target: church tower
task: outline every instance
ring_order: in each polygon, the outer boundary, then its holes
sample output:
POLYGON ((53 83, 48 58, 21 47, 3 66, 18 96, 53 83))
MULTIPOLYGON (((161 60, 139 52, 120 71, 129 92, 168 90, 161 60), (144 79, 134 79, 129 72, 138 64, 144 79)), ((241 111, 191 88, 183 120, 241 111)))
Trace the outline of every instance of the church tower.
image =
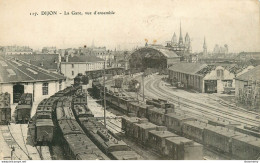
POLYGON ((180 25, 180 32, 179 41, 179 45, 182 45, 183 43, 182 31, 181 26, 181 22, 180 25))
POLYGON ((171 45, 173 46, 177 44, 177 38, 175 33, 175 31, 171 41, 171 45))
POLYGON ((191 52, 191 43, 190 38, 188 33, 186 33, 185 40, 185 44, 186 50, 187 52, 191 52))
POLYGON ((207 56, 207 47, 205 37, 204 38, 203 51, 203 56, 207 56))

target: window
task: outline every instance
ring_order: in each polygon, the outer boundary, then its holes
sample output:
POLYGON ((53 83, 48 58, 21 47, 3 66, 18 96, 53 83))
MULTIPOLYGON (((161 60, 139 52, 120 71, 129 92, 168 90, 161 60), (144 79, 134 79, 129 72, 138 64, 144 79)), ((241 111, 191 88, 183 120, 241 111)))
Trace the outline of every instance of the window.
POLYGON ((42 94, 44 95, 48 95, 48 83, 43 83, 42 88, 42 94))
POLYGON ((72 71, 72 76, 74 76, 74 71, 72 71))
POLYGON ((62 80, 60 80, 59 83, 59 90, 63 89, 62 88, 62 80))
POLYGON ((224 71, 222 70, 217 70, 217 77, 223 77, 224 75, 224 71))
POLYGON ((72 68, 74 68, 74 64, 72 64, 72 68))

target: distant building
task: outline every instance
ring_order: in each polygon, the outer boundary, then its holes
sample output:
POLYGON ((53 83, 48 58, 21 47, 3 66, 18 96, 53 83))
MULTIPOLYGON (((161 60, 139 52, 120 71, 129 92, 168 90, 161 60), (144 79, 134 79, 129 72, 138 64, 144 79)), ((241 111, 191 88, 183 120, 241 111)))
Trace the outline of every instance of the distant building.
POLYGON ((47 98, 59 91, 65 88, 65 76, 55 73, 53 73, 45 69, 31 64, 27 62, 16 59, 6 58, 0 57, 0 71, 1 69, 0 78, 0 92, 7 92, 11 94, 11 103, 17 103, 23 93, 32 93, 33 97, 33 101, 40 101, 45 98, 47 98))
POLYGON ((215 55, 221 57, 225 57, 226 55, 227 53, 228 55, 228 46, 226 43, 224 46, 220 46, 217 44, 216 44, 213 51, 212 55, 215 55))
POLYGON ((166 48, 167 47, 175 52, 180 56, 181 56, 186 53, 191 53, 192 50, 191 41, 190 37, 188 33, 186 33, 185 38, 183 41, 182 33, 181 24, 180 27, 180 33, 178 43, 177 41, 177 37, 175 33, 174 34, 170 42, 167 42, 166 48))
POLYGON ((70 80, 74 79, 79 73, 85 74, 86 71, 92 71, 99 70, 104 68, 104 60, 100 58, 93 56, 74 56, 72 57, 66 56, 61 63, 61 73, 63 74, 70 80))
POLYGON ((9 55, 20 55, 27 54, 31 54, 33 53, 33 49, 32 49, 28 46, 5 46, 1 48, 3 53, 3 54, 8 56, 9 55))
POLYGON ((243 61, 254 60, 260 60, 260 52, 243 52, 239 53, 236 57, 236 59, 243 61))
POLYGON ((53 54, 57 53, 57 51, 56 47, 43 47, 42 49, 42 53, 49 54, 53 54))

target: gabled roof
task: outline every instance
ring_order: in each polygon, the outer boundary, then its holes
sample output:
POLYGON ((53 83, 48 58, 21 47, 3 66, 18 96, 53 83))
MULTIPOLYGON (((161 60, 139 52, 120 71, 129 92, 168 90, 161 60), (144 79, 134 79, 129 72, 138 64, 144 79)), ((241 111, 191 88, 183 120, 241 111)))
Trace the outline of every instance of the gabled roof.
POLYGON ((57 70, 58 66, 59 54, 26 54, 22 55, 14 55, 10 56, 18 59, 32 64, 33 65, 41 67, 45 69, 52 70, 57 70))
POLYGON ((196 63, 192 63, 180 62, 181 63, 177 63, 170 67, 169 70, 173 70, 174 71, 183 73, 188 74, 194 75, 201 70, 206 67, 207 67, 207 64, 196 63))
POLYGON ((66 78, 62 75, 55 73, 53 73, 47 70, 42 68, 20 60, 9 59, 5 59, 1 57, 0 58, 0 83, 7 83, 26 82, 46 81, 54 81, 64 79, 66 78))
POLYGON ((167 48, 161 45, 150 45, 146 48, 151 48, 156 50, 162 53, 165 57, 170 58, 179 58, 181 57, 177 55, 174 51, 170 50, 167 48))
POLYGON ((247 72, 246 72, 239 76, 235 78, 237 80, 246 81, 250 80, 255 81, 260 81, 260 65, 252 69, 247 72))
POLYGON ((81 56, 76 56, 70 57, 68 58, 68 62, 101 62, 105 60, 94 56, 87 56, 83 55, 81 56))

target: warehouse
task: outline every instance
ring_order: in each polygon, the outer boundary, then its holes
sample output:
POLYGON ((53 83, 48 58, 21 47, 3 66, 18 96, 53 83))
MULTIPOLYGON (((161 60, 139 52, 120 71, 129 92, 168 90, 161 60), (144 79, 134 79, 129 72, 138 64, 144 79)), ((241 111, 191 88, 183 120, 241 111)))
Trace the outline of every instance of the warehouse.
POLYGON ((233 81, 235 76, 235 74, 229 71, 229 69, 222 66, 209 65, 205 64, 197 63, 177 63, 169 68, 169 78, 173 84, 174 83, 179 82, 183 84, 184 88, 187 88, 195 90, 199 92, 212 93, 221 93, 223 92, 225 88, 230 88, 234 87, 233 81))
POLYGON ((23 93, 32 93, 33 97, 33 101, 39 101, 50 96, 54 94, 58 91, 65 88, 65 77, 42 68, 20 60, 11 58, 4 58, 0 57, 0 92, 6 92, 10 93, 11 97, 11 103, 17 103, 23 93))
POLYGON ((149 45, 149 46, 138 49, 132 53, 129 61, 130 67, 131 68, 139 68, 143 69, 150 68, 163 69, 167 68, 176 63, 180 62, 180 56, 178 56, 175 52, 168 49, 162 46, 156 45, 149 45))
POLYGON ((235 93, 236 99, 238 102, 256 109, 259 111, 260 107, 260 65, 240 75, 235 78, 235 93))

